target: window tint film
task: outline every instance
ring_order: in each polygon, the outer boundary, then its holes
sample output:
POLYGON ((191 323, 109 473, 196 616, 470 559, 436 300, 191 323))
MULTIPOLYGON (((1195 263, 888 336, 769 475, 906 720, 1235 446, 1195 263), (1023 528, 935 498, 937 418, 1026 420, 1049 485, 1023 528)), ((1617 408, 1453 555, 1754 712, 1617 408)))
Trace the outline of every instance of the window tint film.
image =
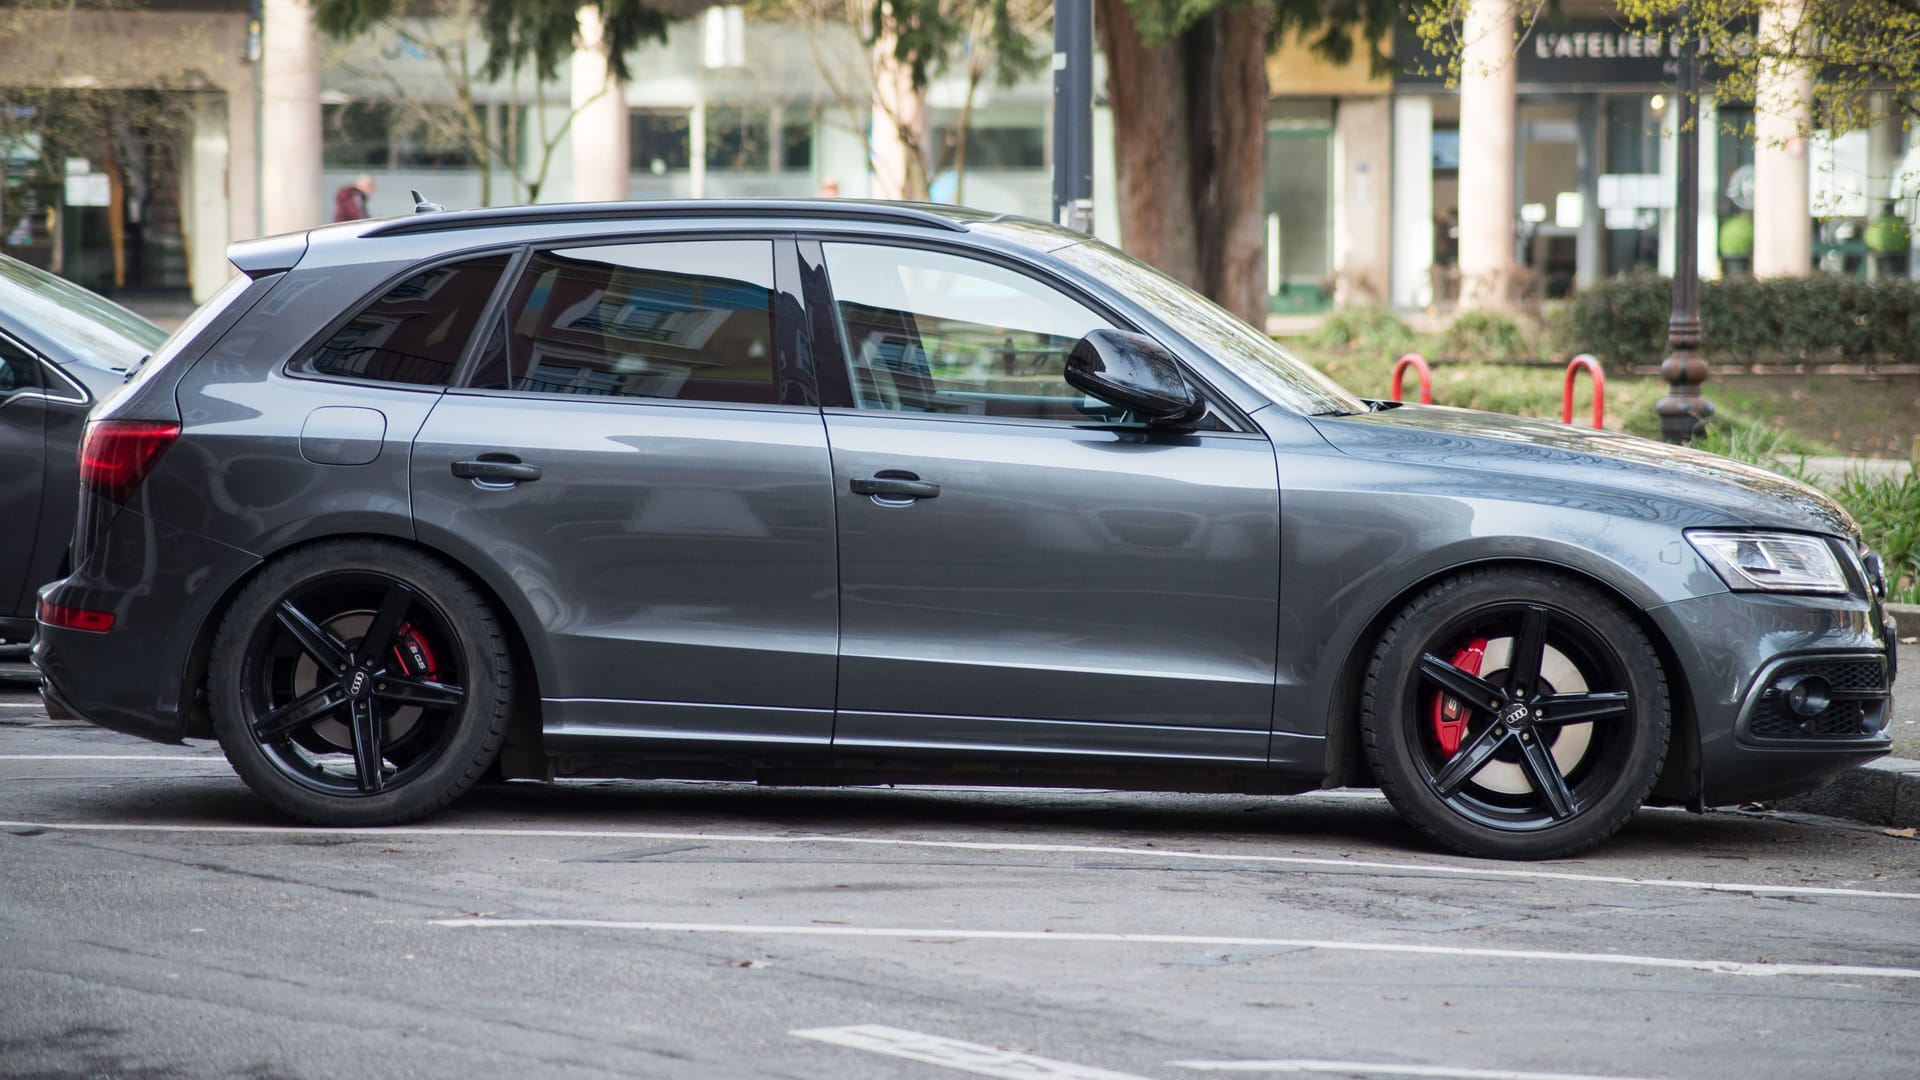
POLYGON ((389 383, 446 386, 509 259, 503 254, 446 265, 416 273, 398 284, 327 339, 299 369, 313 373, 389 383))
POLYGON ((531 258, 508 303, 504 352, 492 352, 476 374, 475 386, 531 392, 770 404, 779 402, 772 328, 773 261, 770 240, 641 243, 538 252, 531 258))
POLYGON ((1027 276, 988 262, 938 252, 860 244, 827 243, 823 246, 858 407, 865 409, 1110 423, 1120 418, 1113 408, 1083 395, 1064 381, 1065 359, 1081 336, 1110 324, 1084 305, 1027 276))

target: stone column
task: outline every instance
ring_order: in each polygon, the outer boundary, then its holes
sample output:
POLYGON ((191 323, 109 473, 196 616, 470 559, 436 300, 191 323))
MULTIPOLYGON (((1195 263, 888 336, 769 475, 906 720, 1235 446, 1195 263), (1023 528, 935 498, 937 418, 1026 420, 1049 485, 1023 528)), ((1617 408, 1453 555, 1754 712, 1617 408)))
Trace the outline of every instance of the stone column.
MULTIPOLYGON (((1762 58, 1755 102, 1754 241, 1753 270, 1756 277, 1803 276, 1811 272, 1811 224, 1810 183, 1806 126, 1812 90, 1812 70, 1806 63, 1774 58, 1762 58)), ((1759 38, 1768 55, 1784 51, 1800 27, 1804 0, 1770 0, 1760 16, 1759 38)))
POLYGON ((311 0, 264 0, 261 56, 260 179, 262 228, 268 235, 311 228, 331 219, 322 192, 322 142, 318 45, 311 0))
POLYGON ((1390 300, 1391 235, 1393 131, 1388 97, 1347 97, 1338 104, 1335 121, 1335 186, 1332 194, 1335 204, 1334 298, 1337 305, 1384 304, 1390 300))
POLYGON ((607 62, 601 21, 597 9, 586 7, 579 9, 579 35, 571 62, 571 103, 577 111, 569 135, 575 201, 615 201, 629 198, 630 134, 624 83, 611 75, 607 62))
POLYGON ((1460 303, 1463 308, 1505 308, 1512 304, 1516 233, 1516 21, 1510 0, 1472 0, 1463 21, 1463 44, 1460 97, 1459 234, 1460 303))
POLYGON ((1391 230, 1392 258, 1391 302, 1397 307, 1425 307, 1434 300, 1430 276, 1434 258, 1434 214, 1432 160, 1432 97, 1407 94, 1392 99, 1394 156, 1392 171, 1393 201, 1391 230))

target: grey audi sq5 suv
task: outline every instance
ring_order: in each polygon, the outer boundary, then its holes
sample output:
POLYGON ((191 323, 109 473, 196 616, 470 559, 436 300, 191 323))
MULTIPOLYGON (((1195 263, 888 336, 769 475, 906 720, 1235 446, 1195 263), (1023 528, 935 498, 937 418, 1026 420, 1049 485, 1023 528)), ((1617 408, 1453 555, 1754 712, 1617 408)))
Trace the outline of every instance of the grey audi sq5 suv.
POLYGON ((36 656, 53 709, 160 742, 213 737, 258 796, 295 819, 340 826, 404 822, 441 809, 483 778, 705 777, 776 783, 982 783, 1286 794, 1336 785, 1377 785, 1431 841, 1480 856, 1551 858, 1600 842, 1647 802, 1702 807, 1797 793, 1887 750, 1893 656, 1881 567, 1843 511, 1809 487, 1692 451, 1548 422, 1357 399, 1197 294, 1098 241, 1042 223, 945 207, 796 201, 603 204, 427 213, 241 243, 230 254, 240 274, 95 412, 85 435, 72 574, 40 592, 36 656))

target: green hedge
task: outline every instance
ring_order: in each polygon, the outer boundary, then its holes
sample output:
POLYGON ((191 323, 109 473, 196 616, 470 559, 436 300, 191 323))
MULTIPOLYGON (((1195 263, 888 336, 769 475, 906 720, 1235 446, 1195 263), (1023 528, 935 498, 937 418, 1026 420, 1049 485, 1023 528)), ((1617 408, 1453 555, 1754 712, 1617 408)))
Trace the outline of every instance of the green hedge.
MULTIPOLYGON (((1704 347, 1710 360, 1749 363, 1810 361, 1827 362, 1920 362, 1920 337, 1912 332, 1920 322, 1920 282, 1898 279, 1871 282, 1832 274, 1807 277, 1758 280, 1747 276, 1702 283, 1701 300, 1704 347)), ((1610 365, 1659 362, 1666 352, 1666 327, 1671 307, 1671 281, 1659 275, 1642 274, 1617 277, 1581 292, 1562 309, 1555 328, 1557 344, 1568 353, 1591 352, 1610 365)))

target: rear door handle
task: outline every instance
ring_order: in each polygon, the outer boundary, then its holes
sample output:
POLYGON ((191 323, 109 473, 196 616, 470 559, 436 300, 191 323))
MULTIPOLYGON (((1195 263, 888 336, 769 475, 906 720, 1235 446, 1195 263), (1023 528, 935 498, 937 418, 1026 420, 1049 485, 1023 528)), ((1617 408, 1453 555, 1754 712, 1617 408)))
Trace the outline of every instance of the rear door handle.
POLYGON ((916 474, 895 470, 885 470, 872 477, 855 478, 850 481, 850 489, 854 494, 871 496, 877 499, 891 502, 933 498, 939 496, 940 488, 938 484, 920 480, 916 474))
POLYGON ((451 470, 454 477, 497 482, 517 482, 538 480, 543 474, 543 470, 537 466, 526 464, 511 455, 501 454, 484 454, 476 459, 452 462, 451 470))

